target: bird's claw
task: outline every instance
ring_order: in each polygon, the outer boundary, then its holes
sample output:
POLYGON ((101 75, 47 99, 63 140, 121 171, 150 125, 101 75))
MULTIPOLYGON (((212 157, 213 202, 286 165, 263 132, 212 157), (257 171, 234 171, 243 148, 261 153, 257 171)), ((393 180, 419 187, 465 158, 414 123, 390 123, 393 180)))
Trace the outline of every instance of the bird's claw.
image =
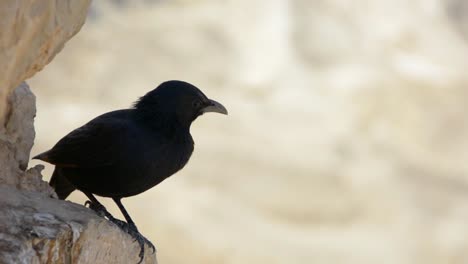
POLYGON ((108 216, 106 215, 109 214, 105 208, 105 207, 100 204, 95 203, 89 200, 88 200, 83 204, 88 207, 92 210, 97 214, 102 217, 108 216))
POLYGON ((126 223, 113 217, 102 204, 98 203, 95 203, 89 200, 87 200, 84 205, 88 207, 101 217, 106 218, 110 221, 115 223, 115 224, 119 226, 122 225, 120 222, 126 223))
POLYGON ((152 242, 150 241, 139 232, 137 228, 133 223, 129 224, 126 222, 113 217, 106 209, 104 206, 98 203, 94 203, 89 200, 85 202, 85 206, 88 206, 91 210, 95 211, 98 215, 102 217, 106 217, 109 221, 113 223, 117 226, 122 230, 128 234, 139 244, 140 248, 140 252, 139 254, 140 260, 138 263, 142 263, 144 256, 144 251, 145 244, 149 246, 152 249, 153 255, 156 251, 156 249, 152 242))
POLYGON ((139 253, 140 261, 137 263, 141 263, 143 261, 145 248, 145 244, 152 249, 153 255, 156 251, 156 249, 152 242, 150 241, 139 232, 135 225, 129 224, 127 224, 125 228, 121 229, 123 230, 127 233, 138 243, 140 247, 140 251, 139 253))
POLYGON ((128 230, 128 224, 124 221, 123 221, 113 217, 108 220, 116 225, 122 230, 128 233, 127 228, 128 230))
POLYGON ((149 248, 151 248, 153 255, 156 251, 156 248, 155 247, 152 243, 152 242, 147 239, 146 237, 142 236, 143 240, 146 245, 148 245, 149 248))

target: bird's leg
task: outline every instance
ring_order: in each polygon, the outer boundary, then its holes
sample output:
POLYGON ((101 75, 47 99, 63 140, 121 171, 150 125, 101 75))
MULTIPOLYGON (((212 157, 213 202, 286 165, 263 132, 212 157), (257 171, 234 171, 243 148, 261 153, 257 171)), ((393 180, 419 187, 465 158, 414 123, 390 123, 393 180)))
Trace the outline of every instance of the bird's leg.
POLYGON ((104 218, 106 218, 111 222, 115 224, 121 229, 125 231, 126 231, 128 224, 112 216, 102 204, 96 199, 94 195, 90 193, 84 192, 85 194, 90 200, 89 200, 85 202, 85 206, 89 206, 89 208, 95 212, 100 216, 104 218))
POLYGON ((140 263, 143 259, 144 253, 144 245, 146 244, 152 249, 153 253, 154 254, 156 250, 153 244, 139 232, 135 224, 126 210, 121 202, 121 198, 113 198, 114 201, 117 205, 124 216, 128 224, 129 228, 127 232, 129 234, 139 243, 140 247, 140 263))

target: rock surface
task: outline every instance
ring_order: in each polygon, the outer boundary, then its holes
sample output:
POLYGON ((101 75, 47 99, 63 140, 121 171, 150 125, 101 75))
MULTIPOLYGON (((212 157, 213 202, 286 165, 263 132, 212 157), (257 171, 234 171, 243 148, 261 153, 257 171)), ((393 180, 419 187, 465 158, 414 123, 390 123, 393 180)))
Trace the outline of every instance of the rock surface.
MULTIPOLYGON (((19 192, 10 188, 0 187, 0 209, 0 259, 0 263, 136 263, 140 260, 138 256, 139 246, 129 236, 122 232, 117 231, 116 227, 112 224, 96 215, 85 207, 72 203, 50 198, 41 193, 24 191, 19 192)), ((145 260, 141 263, 156 263, 155 254, 152 254, 150 249, 146 248, 145 260)))
POLYGON ((10 106, 10 110, 7 115, 5 121, 6 126, 0 130, 0 185, 6 185, 22 189, 47 193, 52 194, 53 192, 47 183, 43 182, 40 172, 43 168, 39 165, 26 171, 28 164, 30 151, 32 147, 35 135, 34 126, 34 117, 36 113, 35 102, 35 97, 30 90, 27 84, 24 82, 8 97, 8 103, 10 106))
POLYGON ((42 69, 46 64, 50 62, 58 52, 62 50, 64 43, 77 33, 84 23, 86 16, 90 0, 70 1, 72 0, 62 1, 24 0, 19 1, 15 0, 6 0, 0 2, 0 50, 0 98, 0 122, 3 121, 5 115, 8 111, 7 99, 11 91, 23 81, 42 69))

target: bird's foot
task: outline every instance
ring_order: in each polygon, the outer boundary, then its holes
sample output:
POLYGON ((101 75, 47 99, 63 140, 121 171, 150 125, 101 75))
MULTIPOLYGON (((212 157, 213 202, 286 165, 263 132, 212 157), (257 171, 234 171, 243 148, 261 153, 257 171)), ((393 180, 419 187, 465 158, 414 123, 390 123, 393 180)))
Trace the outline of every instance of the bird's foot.
POLYGON ((130 235, 136 241, 137 241, 140 247, 140 251, 139 254, 140 260, 138 264, 143 261, 145 248, 145 244, 149 246, 152 249, 153 255, 156 251, 156 249, 152 242, 150 241, 140 233, 134 223, 128 223, 113 217, 102 204, 98 203, 94 203, 89 200, 85 202, 85 206, 87 206, 94 211, 100 216, 107 219, 116 225, 123 231, 130 235))
POLYGON ((88 200, 88 201, 85 202, 85 206, 87 206, 92 210, 98 214, 100 216, 104 218, 106 218, 111 222, 117 225, 120 229, 124 230, 128 228, 128 224, 127 223, 123 221, 113 217, 102 204, 97 203, 93 203, 93 202, 88 200))
POLYGON ((140 233, 134 224, 127 224, 127 228, 122 229, 125 231, 139 244, 140 248, 140 254, 139 252, 140 261, 137 263, 141 263, 143 261, 145 248, 145 244, 149 246, 152 249, 153 255, 156 251, 156 249, 152 242, 150 241, 140 233))
POLYGON ((88 207, 95 212, 95 213, 104 218, 105 217, 106 217, 110 214, 105 207, 101 204, 92 202, 93 201, 88 200, 83 204, 88 207))

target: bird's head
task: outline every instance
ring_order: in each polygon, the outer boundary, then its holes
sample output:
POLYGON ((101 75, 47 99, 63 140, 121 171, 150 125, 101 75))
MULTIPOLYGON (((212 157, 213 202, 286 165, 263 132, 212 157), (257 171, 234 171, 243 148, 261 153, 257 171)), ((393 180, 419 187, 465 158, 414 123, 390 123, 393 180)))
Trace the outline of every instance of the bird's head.
POLYGON ((164 116, 167 118, 176 118, 181 125, 189 127, 192 122, 199 116, 208 112, 213 112, 227 115, 228 113, 225 107, 221 104, 209 98, 205 95, 196 87, 186 82, 180 81, 172 80, 161 83, 159 86, 142 97, 135 103, 135 108, 150 115, 155 115, 156 118, 160 118, 164 116))

